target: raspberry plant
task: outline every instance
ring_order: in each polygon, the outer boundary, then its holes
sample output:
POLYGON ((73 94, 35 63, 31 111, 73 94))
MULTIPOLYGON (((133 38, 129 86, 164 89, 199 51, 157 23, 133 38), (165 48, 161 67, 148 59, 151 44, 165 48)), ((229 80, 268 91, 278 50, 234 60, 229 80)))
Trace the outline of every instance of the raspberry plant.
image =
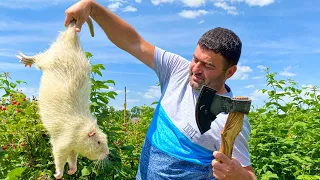
MULTIPOLYGON (((282 180, 293 179, 300 179, 307 180, 320 179, 320 97, 317 86, 303 88, 299 88, 296 82, 290 79, 284 80, 276 80, 276 73, 271 73, 266 68, 266 75, 267 87, 260 92, 268 94, 268 99, 262 108, 253 107, 248 115, 252 128, 249 144, 250 148, 252 164, 259 179, 278 179, 282 180)), ((18 84, 27 84, 23 81, 12 81, 7 73, 2 73, 0 77, 0 88, 4 93, 0 101, 0 179, 53 179, 54 167, 49 136, 40 121, 37 98, 27 98, 25 94, 17 89, 18 84)), ((110 84, 116 84, 111 80, 103 80, 102 70, 106 68, 101 64, 94 64, 92 68, 91 80, 92 88, 90 99, 91 103, 90 109, 93 115, 97 117, 99 126, 108 136, 108 142, 111 154, 108 159, 98 162, 93 162, 80 156, 78 160, 78 170, 75 175, 70 176, 65 173, 63 179, 134 179, 138 166, 141 149, 146 133, 154 112, 154 108, 150 106, 135 107, 126 113, 128 118, 124 121, 122 110, 117 110, 108 104, 110 99, 115 99, 118 94, 109 89, 110 84), (130 123, 130 117, 136 117, 141 121, 130 123)), ((87 52, 87 57, 92 58, 91 54, 87 52)), ((66 172, 68 167, 66 164, 66 172)))

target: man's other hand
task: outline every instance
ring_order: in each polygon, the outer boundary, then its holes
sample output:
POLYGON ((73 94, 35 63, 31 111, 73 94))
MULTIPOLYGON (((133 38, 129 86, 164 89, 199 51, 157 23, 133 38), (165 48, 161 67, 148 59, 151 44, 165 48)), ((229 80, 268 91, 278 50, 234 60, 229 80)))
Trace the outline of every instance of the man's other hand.
POLYGON ((233 158, 234 159, 229 159, 226 155, 220 152, 216 151, 213 154, 216 160, 217 159, 220 161, 214 160, 212 161, 213 173, 214 177, 215 177, 220 180, 239 180, 237 179, 246 180, 246 179, 250 180, 252 179, 248 171, 243 168, 239 162, 239 161, 233 158))

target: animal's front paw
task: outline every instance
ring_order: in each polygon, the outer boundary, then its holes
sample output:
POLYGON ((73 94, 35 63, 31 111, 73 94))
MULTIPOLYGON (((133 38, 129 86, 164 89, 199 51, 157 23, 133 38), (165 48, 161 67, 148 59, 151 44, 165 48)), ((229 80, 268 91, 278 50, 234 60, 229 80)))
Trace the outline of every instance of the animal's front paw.
POLYGON ((77 170, 77 168, 70 168, 68 171, 68 173, 69 175, 73 175, 77 170))
POLYGON ((26 66, 30 66, 31 67, 33 63, 34 65, 35 59, 36 58, 29 56, 27 56, 20 52, 18 53, 21 55, 16 55, 16 56, 20 61, 21 63, 25 64, 25 68, 26 66))
POLYGON ((63 173, 59 171, 57 171, 54 175, 55 178, 57 179, 61 179, 63 175, 63 173))

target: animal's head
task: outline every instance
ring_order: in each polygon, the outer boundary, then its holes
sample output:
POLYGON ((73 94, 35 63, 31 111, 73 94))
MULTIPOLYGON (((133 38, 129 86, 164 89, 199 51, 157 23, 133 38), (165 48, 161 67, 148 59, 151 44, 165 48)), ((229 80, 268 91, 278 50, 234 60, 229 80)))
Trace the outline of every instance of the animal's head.
POLYGON ((80 144, 79 153, 91 160, 100 160, 106 158, 109 154, 109 150, 108 146, 107 135, 95 124, 97 123, 92 123, 94 124, 88 127, 87 127, 85 131, 81 133, 81 140, 82 144, 80 144))

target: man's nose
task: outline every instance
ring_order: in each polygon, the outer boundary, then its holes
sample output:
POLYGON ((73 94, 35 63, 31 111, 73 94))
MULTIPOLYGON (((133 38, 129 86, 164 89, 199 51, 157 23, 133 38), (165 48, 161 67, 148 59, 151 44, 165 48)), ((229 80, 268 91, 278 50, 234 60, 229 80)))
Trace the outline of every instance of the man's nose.
POLYGON ((195 65, 193 69, 193 72, 196 73, 202 73, 203 66, 203 62, 202 64, 199 60, 196 64, 195 62, 195 65))

